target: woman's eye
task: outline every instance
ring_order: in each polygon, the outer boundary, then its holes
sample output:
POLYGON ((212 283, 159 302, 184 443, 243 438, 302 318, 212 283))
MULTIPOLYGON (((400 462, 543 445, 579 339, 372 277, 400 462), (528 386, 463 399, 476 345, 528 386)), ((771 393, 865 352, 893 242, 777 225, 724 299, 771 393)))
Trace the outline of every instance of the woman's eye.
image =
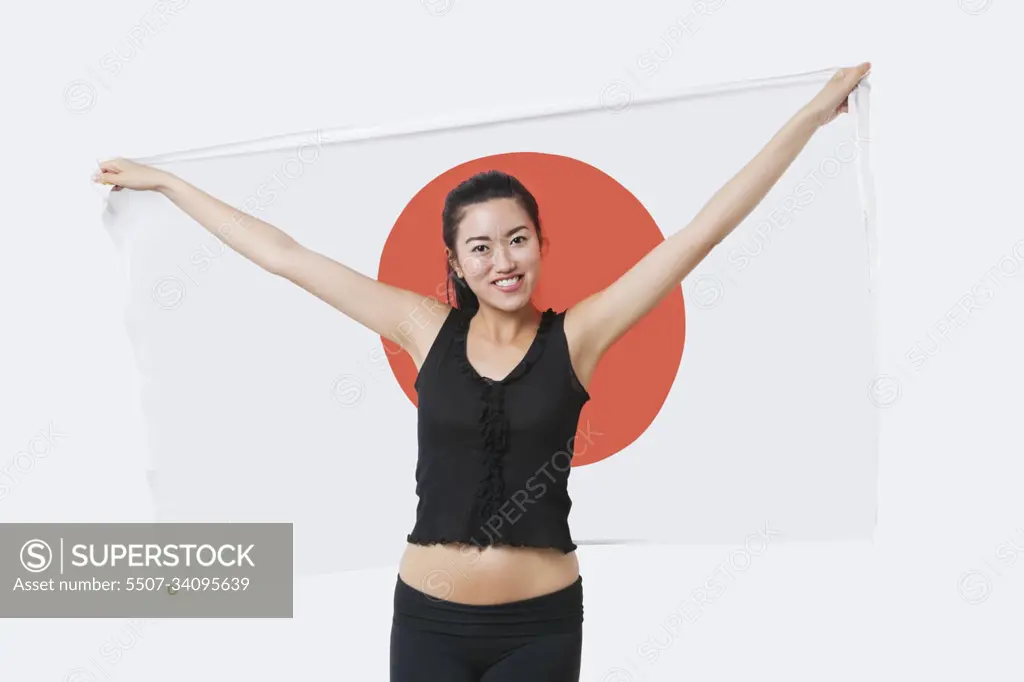
POLYGON ((478 245, 471 250, 474 252, 480 253, 482 249, 488 248, 484 245, 478 245))
MULTIPOLYGON (((525 241, 527 237, 523 236, 518 236, 513 239, 513 243, 516 243, 517 240, 521 240, 525 241)), ((518 242, 521 243, 523 242, 518 242)))

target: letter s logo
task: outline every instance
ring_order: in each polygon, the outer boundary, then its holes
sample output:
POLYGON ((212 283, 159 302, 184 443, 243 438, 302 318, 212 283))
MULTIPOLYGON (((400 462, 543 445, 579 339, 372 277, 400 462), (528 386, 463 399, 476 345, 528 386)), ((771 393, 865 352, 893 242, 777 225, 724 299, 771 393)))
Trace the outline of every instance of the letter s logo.
POLYGON ((47 543, 38 539, 34 539, 25 543, 21 550, 20 557, 23 567, 28 571, 32 573, 39 573, 46 570, 52 562, 52 551, 47 543))

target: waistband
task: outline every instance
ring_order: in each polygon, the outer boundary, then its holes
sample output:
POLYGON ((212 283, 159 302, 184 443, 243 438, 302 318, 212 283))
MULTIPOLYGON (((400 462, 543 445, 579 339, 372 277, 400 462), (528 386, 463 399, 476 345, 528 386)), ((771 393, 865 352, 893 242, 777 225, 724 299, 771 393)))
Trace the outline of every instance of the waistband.
POLYGON ((582 575, 573 584, 551 593, 507 603, 488 605, 463 604, 436 598, 410 586, 398 576, 394 596, 394 624, 422 631, 463 636, 528 636, 579 631, 583 620, 583 602, 582 575))

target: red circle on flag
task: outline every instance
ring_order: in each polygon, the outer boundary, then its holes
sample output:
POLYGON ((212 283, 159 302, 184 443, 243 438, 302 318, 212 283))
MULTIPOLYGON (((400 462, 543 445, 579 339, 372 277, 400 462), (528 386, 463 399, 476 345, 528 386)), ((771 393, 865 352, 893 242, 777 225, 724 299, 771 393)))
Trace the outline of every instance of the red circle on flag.
MULTIPOLYGON (((446 194, 461 182, 479 172, 496 169, 518 178, 537 199, 545 242, 542 274, 532 302, 541 310, 549 307, 559 312, 611 284, 665 239, 642 203, 613 178, 593 166, 566 156, 530 152, 493 155, 462 164, 433 179, 412 198, 399 216, 385 244, 379 265, 378 280, 445 301, 446 260, 440 220, 446 194)), ((608 350, 596 368, 587 388, 592 399, 583 407, 575 442, 574 467, 594 463, 616 454, 635 441, 653 421, 663 405, 678 371, 685 339, 685 312, 681 286, 676 288, 608 350)), ((413 386, 417 371, 412 359, 389 339, 382 337, 391 369, 408 398, 417 405, 417 394, 413 386)))

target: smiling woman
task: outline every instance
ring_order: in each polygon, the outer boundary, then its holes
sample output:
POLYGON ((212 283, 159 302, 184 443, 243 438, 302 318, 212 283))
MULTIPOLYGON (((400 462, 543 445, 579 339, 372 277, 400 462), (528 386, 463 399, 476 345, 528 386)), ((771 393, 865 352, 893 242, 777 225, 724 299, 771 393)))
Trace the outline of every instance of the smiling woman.
POLYGON ((407 343, 409 354, 388 354, 402 385, 413 375, 419 439, 416 473, 417 513, 396 581, 391 649, 393 680, 414 680, 425 664, 438 679, 469 680, 462 657, 478 658, 498 678, 579 679, 583 615, 583 583, 568 521, 571 504, 567 483, 573 464, 587 461, 597 461, 630 443, 644 431, 661 407, 679 363, 684 335, 681 291, 676 286, 632 340, 660 371, 636 377, 634 350, 627 348, 607 368, 636 389, 628 402, 615 385, 605 408, 616 412, 595 431, 588 418, 582 438, 579 429, 596 358, 584 365, 567 331, 568 304, 606 287, 665 238, 641 202, 610 176, 573 158, 522 152, 478 159, 436 178, 411 201, 394 227, 382 257, 379 279, 411 290, 434 291, 435 267, 444 263, 444 293, 434 316, 443 320, 428 342, 407 343), (421 227, 434 220, 441 192, 443 259, 424 258, 434 238, 421 227), (628 226, 628 239, 606 238, 593 225, 628 226), (461 654, 437 656, 438 642, 460 638, 461 654), (570 249, 550 250, 549 232, 570 249), (554 297, 562 300, 556 308, 540 303, 554 297), (542 204, 520 177, 543 198, 542 204))

